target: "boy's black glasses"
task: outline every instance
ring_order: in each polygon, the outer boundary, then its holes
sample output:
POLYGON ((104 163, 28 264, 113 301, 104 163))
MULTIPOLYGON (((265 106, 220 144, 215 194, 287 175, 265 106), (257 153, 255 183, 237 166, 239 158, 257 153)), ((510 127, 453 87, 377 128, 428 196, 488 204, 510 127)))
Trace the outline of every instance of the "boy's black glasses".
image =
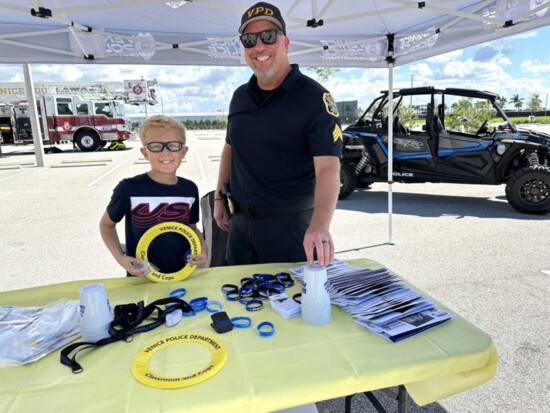
POLYGON ((258 32, 241 34, 240 37, 241 42, 245 48, 251 48, 255 46, 257 42, 259 36, 264 44, 269 45, 276 43, 278 33, 279 34, 283 34, 282 30, 274 29, 269 29, 258 32))
POLYGON ((183 147, 184 146, 183 142, 179 141, 172 141, 168 142, 151 142, 147 144, 146 143, 146 147, 149 151, 157 153, 161 152, 166 148, 171 152, 176 152, 180 151, 183 147))

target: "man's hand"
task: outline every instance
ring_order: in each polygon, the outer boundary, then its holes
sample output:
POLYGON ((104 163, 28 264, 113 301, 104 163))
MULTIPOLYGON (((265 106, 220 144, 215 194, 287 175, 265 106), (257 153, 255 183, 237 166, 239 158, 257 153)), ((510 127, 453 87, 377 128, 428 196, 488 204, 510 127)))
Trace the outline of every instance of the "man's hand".
POLYGON ((221 200, 214 200, 214 211, 213 216, 216 223, 221 230, 225 231, 229 231, 229 215, 226 210, 221 200))
POLYGON ((325 266, 333 262, 334 256, 334 245, 329 231, 325 229, 316 229, 310 227, 306 232, 303 245, 308 263, 313 265, 314 261, 314 249, 317 254, 317 263, 322 266, 325 266))

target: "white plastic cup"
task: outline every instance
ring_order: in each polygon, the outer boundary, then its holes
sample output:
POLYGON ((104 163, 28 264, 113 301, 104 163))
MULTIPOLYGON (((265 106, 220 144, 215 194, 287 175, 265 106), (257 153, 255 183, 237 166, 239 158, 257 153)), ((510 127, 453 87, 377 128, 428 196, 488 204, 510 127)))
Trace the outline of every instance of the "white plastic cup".
POLYGON ((109 327, 113 318, 110 305, 104 284, 90 284, 80 288, 80 324, 81 336, 84 341, 95 342, 101 339, 109 337, 109 327))
POLYGON ((326 268, 316 264, 304 267, 302 293, 301 302, 301 312, 303 321, 309 324, 316 325, 322 325, 330 322, 331 316, 331 309, 330 296, 327 287, 327 277, 326 268))

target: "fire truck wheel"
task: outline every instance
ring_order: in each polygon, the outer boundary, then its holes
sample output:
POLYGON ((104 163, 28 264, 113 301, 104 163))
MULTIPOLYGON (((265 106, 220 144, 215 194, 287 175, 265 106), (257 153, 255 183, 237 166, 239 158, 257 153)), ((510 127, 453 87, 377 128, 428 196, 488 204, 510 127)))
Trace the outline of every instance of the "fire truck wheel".
POLYGON ((96 132, 90 131, 81 131, 75 136, 76 144, 82 152, 90 152, 95 151, 99 148, 100 144, 100 139, 96 132))

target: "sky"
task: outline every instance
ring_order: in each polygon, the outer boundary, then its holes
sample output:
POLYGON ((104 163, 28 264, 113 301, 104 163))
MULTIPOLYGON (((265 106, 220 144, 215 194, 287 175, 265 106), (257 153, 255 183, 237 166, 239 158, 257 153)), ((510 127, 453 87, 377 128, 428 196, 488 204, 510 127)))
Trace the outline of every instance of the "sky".
MULTIPOLYGON (((415 86, 463 87, 492 91, 510 100, 516 94, 527 102, 532 94, 538 94, 544 108, 549 107, 550 79, 550 26, 523 33, 394 68, 394 84, 395 88, 415 86)), ((156 90, 159 104, 148 108, 148 114, 163 112, 167 114, 198 112, 226 112, 234 89, 247 81, 251 74, 249 67, 120 65, 33 65, 31 67, 34 81, 118 81, 143 78, 157 80, 156 90)), ((332 93, 336 101, 358 101, 359 108, 366 109, 371 100, 382 90, 387 89, 388 69, 342 68, 321 83, 332 93)), ((0 82, 22 82, 24 78, 22 65, 0 65, 0 82)), ((127 106, 127 113, 144 111, 143 107, 127 106)), ((316 79, 316 74, 306 68, 301 69, 308 75, 316 79)), ((512 109, 510 102, 504 107, 512 109)))

